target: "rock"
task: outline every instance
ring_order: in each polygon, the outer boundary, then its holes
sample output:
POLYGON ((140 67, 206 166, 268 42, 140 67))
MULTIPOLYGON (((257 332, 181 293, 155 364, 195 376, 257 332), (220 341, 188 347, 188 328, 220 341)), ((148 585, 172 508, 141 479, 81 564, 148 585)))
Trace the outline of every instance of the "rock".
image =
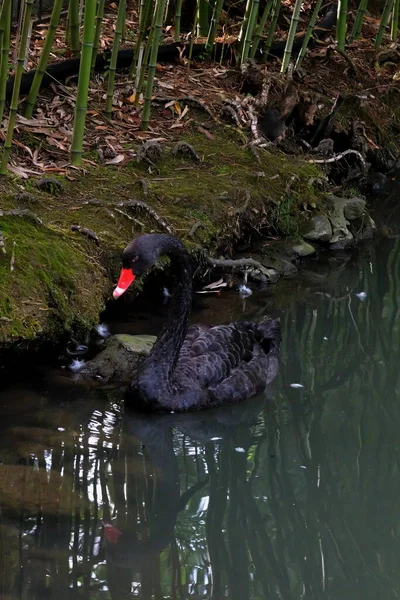
POLYGON ((129 382, 136 374, 145 356, 149 354, 156 339, 156 336, 144 335, 137 335, 119 334, 108 338, 105 349, 98 354, 95 358, 87 362, 81 373, 90 377, 100 379, 104 382, 129 382))
POLYGON ((316 251, 314 247, 310 244, 302 239, 303 238, 299 238, 295 240, 294 240, 292 244, 292 248, 296 255, 302 258, 305 257, 313 255, 316 251))
POLYGON ((330 216, 330 221, 332 225, 333 234, 329 242, 332 249, 340 248, 341 249, 348 247, 354 240, 352 233, 348 229, 349 222, 345 216, 344 211, 348 199, 333 197, 332 195, 331 200, 333 204, 333 209, 330 216))
POLYGON ((298 268, 290 261, 284 258, 276 256, 274 257, 266 256, 261 259, 261 262, 265 267, 276 270, 279 274, 286 276, 292 275, 298 272, 298 268))
POLYGON ((366 200, 362 198, 355 197, 348 199, 344 205, 344 216, 350 221, 361 217, 365 214, 366 204, 366 200))
POLYGON ((355 220, 351 222, 351 231, 356 240, 362 240, 369 239, 373 238, 376 232, 377 228, 375 221, 367 214, 360 219, 355 220))
POLYGON ((316 215, 309 220, 303 227, 301 231, 303 238, 307 240, 322 242, 328 242, 332 237, 333 233, 331 224, 329 220, 326 216, 322 215, 316 215))

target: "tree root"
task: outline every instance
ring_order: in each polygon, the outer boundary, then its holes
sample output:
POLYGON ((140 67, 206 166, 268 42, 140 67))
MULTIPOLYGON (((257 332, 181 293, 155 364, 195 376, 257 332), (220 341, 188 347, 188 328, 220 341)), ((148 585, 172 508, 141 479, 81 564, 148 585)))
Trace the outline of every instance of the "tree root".
POLYGON ((181 141, 176 144, 173 150, 173 154, 176 156, 181 155, 185 156, 189 156, 195 160, 200 162, 200 160, 201 160, 199 155, 193 147, 189 143, 181 141))
POLYGON ((43 221, 34 213, 31 210, 27 209, 13 209, 4 211, 0 209, 0 217, 16 216, 17 217, 24 217, 36 223, 36 224, 43 225, 43 221))
POLYGON ((168 224, 166 220, 159 216, 157 212, 150 206, 146 202, 138 200, 132 200, 119 203, 116 206, 123 208, 127 208, 135 210, 141 210, 147 213, 164 229, 169 233, 173 235, 174 231, 173 228, 168 224))
POLYGON ((270 276, 269 270, 265 267, 259 262, 255 260, 250 258, 232 259, 218 259, 206 256, 206 261, 208 265, 214 268, 219 268, 233 270, 238 269, 242 269, 248 267, 257 270, 263 274, 269 280, 270 276))
POLYGON ((71 227, 71 231, 75 231, 80 233, 96 243, 96 245, 100 246, 100 241, 96 233, 91 229, 82 227, 78 225, 72 225, 71 227))
POLYGON ((309 159, 308 162, 314 164, 323 164, 332 163, 337 161, 341 159, 345 156, 351 154, 355 154, 359 159, 364 169, 367 170, 368 164, 360 152, 353 149, 349 149, 341 153, 337 154, 330 158, 324 159, 309 159))

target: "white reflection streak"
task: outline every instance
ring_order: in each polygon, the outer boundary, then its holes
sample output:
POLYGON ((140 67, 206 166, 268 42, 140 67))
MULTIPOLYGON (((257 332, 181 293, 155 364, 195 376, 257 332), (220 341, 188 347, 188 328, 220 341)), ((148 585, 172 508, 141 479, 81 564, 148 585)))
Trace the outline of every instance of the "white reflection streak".
POLYGON ((325 566, 324 555, 322 545, 321 537, 319 535, 319 544, 321 559, 322 583, 323 591, 325 591, 325 566))
POLYGON ((317 475, 317 485, 318 489, 320 487, 321 473, 321 468, 320 464, 318 464, 317 475))

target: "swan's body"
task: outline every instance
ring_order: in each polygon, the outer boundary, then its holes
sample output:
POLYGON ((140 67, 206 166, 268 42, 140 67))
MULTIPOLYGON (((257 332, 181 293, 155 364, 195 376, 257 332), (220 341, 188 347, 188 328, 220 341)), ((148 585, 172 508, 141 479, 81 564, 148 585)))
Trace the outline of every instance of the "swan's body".
POLYGON ((188 327, 192 296, 191 264, 188 253, 182 243, 172 236, 160 234, 142 235, 128 245, 123 254, 123 267, 118 285, 114 292, 115 299, 124 292, 136 276, 141 274, 162 255, 169 255, 174 283, 168 318, 137 378, 130 386, 128 397, 136 406, 139 398, 146 409, 154 411, 162 410, 177 411, 197 410, 228 404, 234 404, 262 392, 270 381, 276 376, 278 368, 278 351, 280 339, 279 321, 268 320, 258 324, 250 322, 240 322, 214 327, 198 326, 188 327))

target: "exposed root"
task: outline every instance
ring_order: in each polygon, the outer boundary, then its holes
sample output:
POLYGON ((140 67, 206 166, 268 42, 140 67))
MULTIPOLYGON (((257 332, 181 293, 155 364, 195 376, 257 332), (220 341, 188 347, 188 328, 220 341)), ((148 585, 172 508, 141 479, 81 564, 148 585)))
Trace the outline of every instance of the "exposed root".
POLYGON ((0 248, 3 254, 6 254, 6 249, 4 239, 3 233, 1 231, 0 233, 0 248))
POLYGON ((206 260, 208 265, 214 268, 220 268, 229 270, 242 269, 246 269, 246 267, 250 267, 260 272, 269 279, 270 275, 269 270, 256 260, 250 258, 232 259, 218 259, 206 256, 206 260))
POLYGON ((352 154, 356 155, 359 159, 364 169, 367 170, 368 168, 368 164, 360 152, 353 149, 349 149, 341 153, 337 154, 330 158, 324 159, 309 159, 308 162, 314 164, 323 164, 332 163, 342 159, 346 155, 352 154))
POLYGON ((15 251, 16 243, 14 239, 13 244, 13 246, 11 258, 10 263, 10 272, 13 272, 15 268, 15 251))
POLYGON ((177 156, 178 155, 189 156, 195 160, 200 162, 200 157, 194 148, 189 143, 181 141, 176 144, 173 150, 173 154, 177 156))
POLYGON ((96 245, 100 246, 100 241, 96 233, 91 229, 82 227, 78 225, 72 225, 71 227, 71 231, 75 231, 80 233, 96 243, 96 245))
POLYGON ((192 227, 189 232, 188 235, 188 236, 192 238, 195 234, 199 228, 203 228, 205 227, 204 224, 199 221, 197 221, 192 227))
POLYGON ((116 206, 123 208, 128 208, 134 210, 141 210, 149 214, 161 227, 165 229, 168 233, 173 234, 174 232, 173 228, 169 225, 165 219, 159 216, 157 212, 150 206, 146 202, 138 200, 132 200, 119 203, 116 206))
POLYGON ((34 213, 31 210, 27 209, 13 209, 5 211, 4 211, 0 209, 0 217, 14 216, 19 217, 24 217, 29 219, 35 222, 36 224, 43 225, 43 221, 34 213))
POLYGON ((154 166, 161 158, 162 154, 162 148, 158 141, 150 140, 144 143, 141 147, 138 152, 137 157, 138 162, 145 161, 154 166))

